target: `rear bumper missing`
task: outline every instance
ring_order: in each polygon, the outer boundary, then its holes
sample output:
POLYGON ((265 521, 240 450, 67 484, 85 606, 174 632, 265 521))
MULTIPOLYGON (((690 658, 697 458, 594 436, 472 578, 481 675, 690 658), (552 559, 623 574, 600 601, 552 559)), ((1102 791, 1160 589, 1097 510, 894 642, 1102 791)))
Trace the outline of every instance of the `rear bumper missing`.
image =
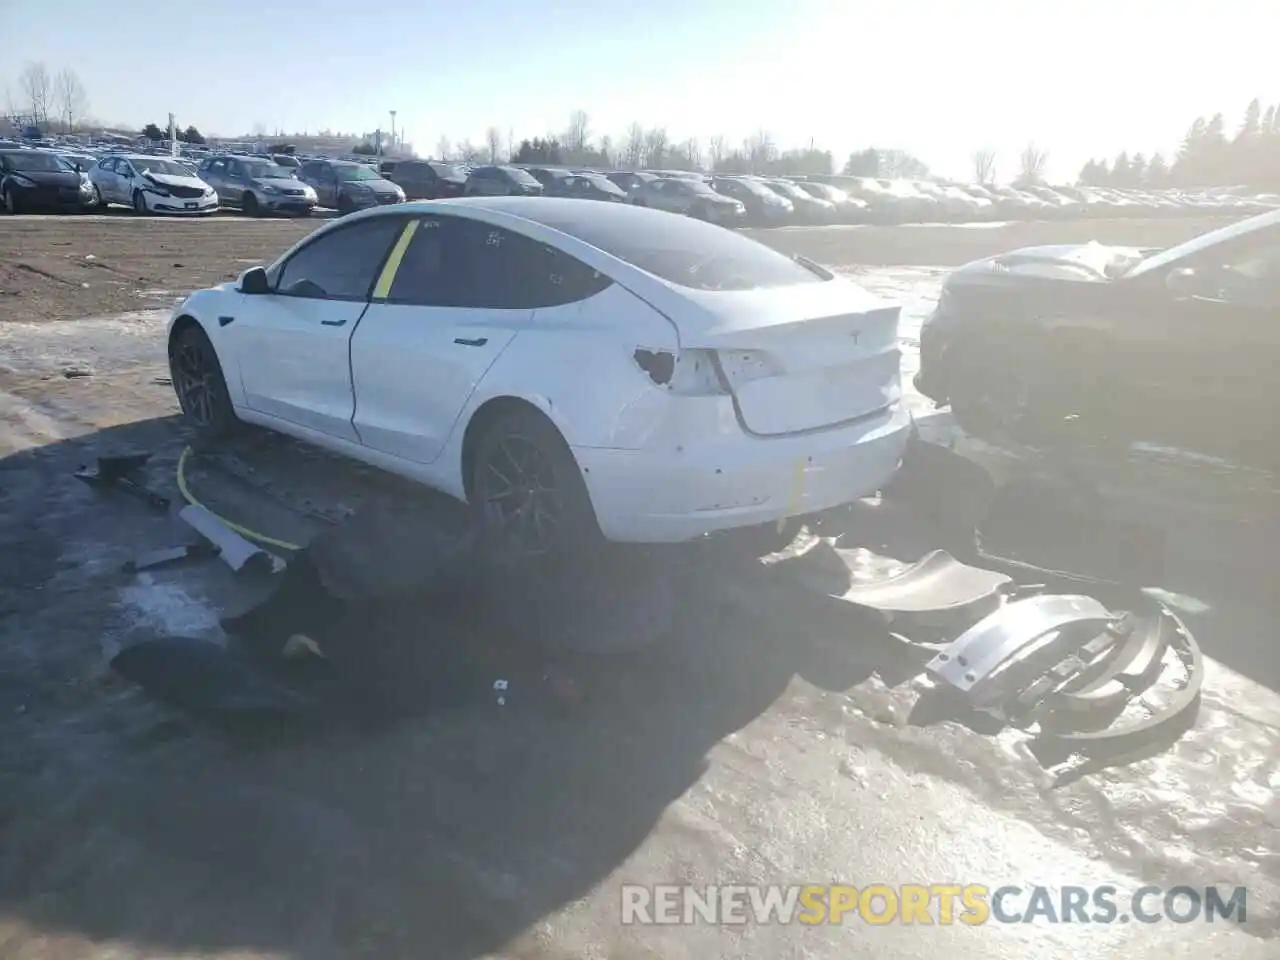
POLYGON ((739 434, 731 440, 720 437, 713 443, 688 443, 666 449, 623 450, 576 447, 573 451, 583 473, 602 532, 611 540, 626 542, 679 542, 717 531, 750 526, 831 509, 878 491, 895 474, 910 434, 910 417, 901 403, 877 417, 836 429, 795 436, 758 439, 739 434))

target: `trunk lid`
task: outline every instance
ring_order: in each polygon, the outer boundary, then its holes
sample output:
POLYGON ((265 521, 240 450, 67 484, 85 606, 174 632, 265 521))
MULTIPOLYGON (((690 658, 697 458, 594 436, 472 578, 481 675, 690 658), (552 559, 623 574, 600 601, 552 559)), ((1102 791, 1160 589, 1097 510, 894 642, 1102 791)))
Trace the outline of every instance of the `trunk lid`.
POLYGON ((757 436, 776 436, 832 427, 885 410, 901 398, 898 328, 900 306, 875 297, 848 281, 838 278, 824 282, 750 291, 681 291, 687 308, 672 314, 684 348, 714 350, 744 427, 757 436))

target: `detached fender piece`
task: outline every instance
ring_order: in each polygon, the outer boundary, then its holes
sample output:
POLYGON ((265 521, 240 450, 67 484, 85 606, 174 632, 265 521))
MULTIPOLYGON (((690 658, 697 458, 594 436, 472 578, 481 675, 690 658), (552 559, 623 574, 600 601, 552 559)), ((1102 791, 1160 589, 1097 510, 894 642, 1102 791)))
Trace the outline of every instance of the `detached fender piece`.
POLYGON ((986 678, 1021 649, 1035 643, 1047 634, 1072 625, 1088 623, 1101 628, 1118 618, 1098 601, 1090 597, 1075 595, 1040 595, 1011 603, 990 614, 961 635, 927 664, 928 671, 961 692, 970 693, 986 678))
MULTIPOLYGON (((1138 748, 1160 728, 1184 716, 1198 703, 1205 672, 1204 659, 1197 642, 1179 618, 1163 606, 1155 618, 1154 629, 1161 634, 1163 645, 1174 650, 1186 670, 1186 680, 1174 696, 1151 715, 1135 721, 1099 729, 1078 730, 1044 729, 1049 725, 1043 721, 1039 743, 1063 750, 1093 750, 1102 747, 1124 750, 1138 748)), ((1136 658, 1129 664, 1140 670, 1140 659, 1136 658)))

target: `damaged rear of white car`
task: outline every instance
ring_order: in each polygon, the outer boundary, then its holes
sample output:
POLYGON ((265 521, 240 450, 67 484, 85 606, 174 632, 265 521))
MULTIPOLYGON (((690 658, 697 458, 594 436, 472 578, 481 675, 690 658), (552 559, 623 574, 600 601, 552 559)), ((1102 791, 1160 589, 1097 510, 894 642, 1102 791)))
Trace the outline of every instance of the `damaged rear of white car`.
POLYGON ((176 309, 168 347, 182 409, 200 426, 221 427, 236 419, 279 430, 420 482, 528 525, 530 542, 597 536, 620 542, 676 542, 738 527, 793 534, 796 520, 850 502, 884 487, 899 465, 911 424, 901 401, 898 308, 812 263, 798 261, 733 231, 693 219, 637 206, 555 198, 478 197, 398 205, 351 214, 312 234, 269 268, 247 271, 241 282, 196 293, 176 309))
POLYGON ((907 442, 910 420, 901 402, 899 308, 811 262, 794 259, 720 227, 637 209, 612 226, 598 221, 559 225, 551 210, 529 213, 624 262, 611 275, 671 324, 675 337, 665 344, 637 344, 634 357, 656 389, 619 396, 617 423, 633 425, 627 445, 572 445, 603 532, 612 539, 627 541, 678 541, 714 531, 765 524, 824 511, 878 491, 894 475, 907 442))

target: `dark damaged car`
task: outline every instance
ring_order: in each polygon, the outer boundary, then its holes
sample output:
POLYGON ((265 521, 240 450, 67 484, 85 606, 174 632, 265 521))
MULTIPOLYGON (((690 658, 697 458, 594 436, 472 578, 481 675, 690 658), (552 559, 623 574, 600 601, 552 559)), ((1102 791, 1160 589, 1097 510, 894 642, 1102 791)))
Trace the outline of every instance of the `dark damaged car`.
POLYGON ((97 197, 89 180, 75 165, 52 153, 33 150, 20 149, 16 150, 0 150, 0 202, 9 214, 31 211, 76 212, 93 208, 97 205, 97 197))
POLYGON ((1280 367, 1280 210, 1241 221, 1165 250, 1112 247, 1096 243, 1024 248, 971 263, 953 272, 943 285, 937 308, 923 325, 917 389, 941 405, 949 404, 962 428, 980 438, 1042 446, 1081 440, 1121 449, 1136 441, 1180 448, 1274 470, 1280 463, 1280 420, 1275 413, 1275 376, 1280 367))

